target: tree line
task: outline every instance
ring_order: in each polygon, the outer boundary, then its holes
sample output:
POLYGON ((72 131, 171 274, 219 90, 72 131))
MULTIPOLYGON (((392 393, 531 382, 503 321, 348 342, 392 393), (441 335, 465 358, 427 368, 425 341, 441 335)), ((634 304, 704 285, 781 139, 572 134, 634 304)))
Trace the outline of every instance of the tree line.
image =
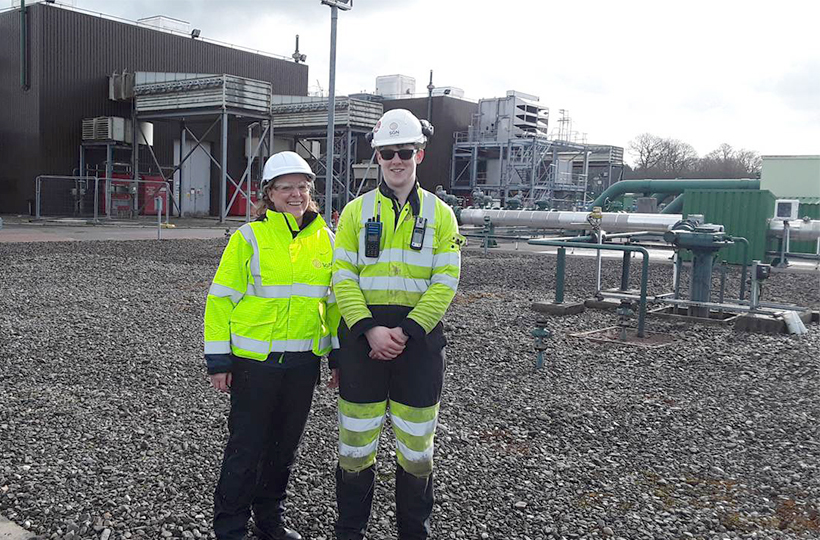
POLYGON ((648 133, 643 133, 630 141, 626 150, 633 160, 632 165, 625 165, 624 179, 720 178, 759 178, 762 160, 758 152, 744 149, 736 149, 726 143, 721 144, 718 148, 700 157, 690 144, 673 138, 664 138, 648 133))

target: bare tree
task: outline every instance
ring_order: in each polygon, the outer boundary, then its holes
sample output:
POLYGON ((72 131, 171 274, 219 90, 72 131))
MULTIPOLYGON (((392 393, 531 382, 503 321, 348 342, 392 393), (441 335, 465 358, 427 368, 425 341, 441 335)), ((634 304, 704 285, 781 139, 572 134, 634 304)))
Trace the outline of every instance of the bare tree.
POLYGON ((697 153, 693 146, 680 140, 668 138, 669 139, 662 139, 659 166, 663 177, 674 178, 680 177, 692 170, 698 159, 697 153))
POLYGON ((755 177, 759 175, 762 161, 758 153, 744 149, 736 150, 729 144, 723 143, 718 148, 707 154, 700 160, 699 171, 704 176, 718 178, 732 178, 755 177))
POLYGON ((644 133, 639 135, 629 142, 628 151, 635 159, 635 166, 634 168, 636 172, 644 172, 655 168, 658 164, 660 160, 663 143, 663 139, 649 133, 644 133))

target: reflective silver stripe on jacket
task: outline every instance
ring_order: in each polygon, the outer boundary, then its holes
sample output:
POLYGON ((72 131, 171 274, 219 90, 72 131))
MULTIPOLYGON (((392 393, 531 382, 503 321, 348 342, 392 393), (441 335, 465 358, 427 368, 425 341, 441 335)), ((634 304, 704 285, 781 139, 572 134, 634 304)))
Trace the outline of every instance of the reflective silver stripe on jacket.
POLYGON ((367 276, 360 277, 359 284, 361 291, 372 290, 391 290, 424 293, 429 288, 430 280, 389 276, 367 276))
POLYGON ((206 355, 215 354, 230 354, 231 352, 230 341, 205 341, 204 348, 204 352, 206 355))
POLYGON ((333 274, 332 281, 333 285, 336 285, 341 282, 348 279, 352 280, 358 283, 360 279, 360 276, 350 271, 346 270, 338 270, 333 274))
POLYGON ((423 200, 421 202, 421 217, 426 218, 428 227, 432 227, 435 223, 435 213, 437 201, 437 196, 431 193, 426 192, 422 192, 423 196, 423 200))
POLYGON ((250 262, 250 269, 254 284, 261 287, 261 269, 259 252, 259 246, 253 230, 250 224, 244 224, 238 230, 246 241, 252 246, 253 252, 250 262))
POLYGON ((457 252, 449 252, 437 254, 433 256, 432 267, 435 268, 449 265, 454 266, 460 266, 461 260, 460 252, 456 251, 457 252))
POLYGON ((212 296, 219 297, 225 297, 229 298, 235 304, 239 302, 245 294, 242 292, 226 286, 214 283, 213 282, 209 289, 208 294, 212 296))
POLYGON ((362 196, 362 204, 361 223, 363 224, 375 216, 375 210, 376 200, 379 188, 377 187, 362 196))
POLYGON ((459 279, 446 274, 438 273, 432 275, 430 282, 432 286, 432 284, 442 284, 456 291, 459 283, 459 279))
POLYGON ((295 340, 276 340, 268 341, 258 340, 231 333, 231 344, 241 349, 259 354, 268 354, 271 352, 300 352, 311 351, 313 348, 313 339, 295 340))
POLYGON ((327 295, 328 289, 328 285, 311 285, 295 283, 291 285, 276 285, 260 286, 253 284, 248 284, 248 296, 252 296, 264 298, 289 298, 293 296, 298 296, 323 299, 327 295))
POLYGON ((336 248, 334 251, 334 256, 337 260, 346 262, 353 265, 357 265, 357 253, 340 248, 336 248))

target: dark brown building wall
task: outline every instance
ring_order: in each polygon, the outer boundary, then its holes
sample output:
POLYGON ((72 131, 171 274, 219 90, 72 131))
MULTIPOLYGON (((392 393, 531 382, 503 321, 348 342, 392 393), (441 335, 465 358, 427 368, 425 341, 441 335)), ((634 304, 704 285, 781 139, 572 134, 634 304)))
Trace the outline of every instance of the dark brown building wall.
MULTIPOLYGON (((39 36, 31 33, 37 22, 35 9, 29 9, 27 24, 29 39, 29 61, 28 78, 31 86, 27 91, 21 87, 20 74, 20 10, 13 10, 0 14, 0 212, 29 212, 20 193, 25 189, 24 182, 28 175, 27 165, 36 160, 39 144, 39 85, 33 83, 37 75, 36 66, 32 69, 31 50, 39 45, 39 36)), ((29 181, 33 193, 33 176, 29 181)))
MULTIPOLYGON (((0 158, 5 166, 0 169, 0 212, 27 212, 26 201, 34 196, 34 177, 42 174, 69 175, 77 168, 82 119, 99 116, 131 116, 129 104, 108 100, 108 76, 116 70, 228 74, 271 82, 274 94, 307 95, 308 66, 273 58, 43 4, 28 7, 31 54, 31 90, 23 92, 19 85, 19 11, 15 10, 0 14, 0 74, 0 95, 2 102, 0 133, 14 142, 0 146, 0 158), (23 156, 19 151, 23 146, 32 150, 23 156)), ((179 125, 175 122, 155 123, 154 150, 161 165, 173 165, 173 138, 179 138, 179 125)), ((229 147, 229 173, 238 179, 244 170, 242 139, 245 129, 240 126, 232 126, 229 147)), ((207 139, 213 142, 218 141, 220 132, 218 125, 207 139)), ((142 160, 143 168, 154 163, 146 153, 142 160)), ((218 143, 212 149, 218 153, 218 143)))
MULTIPOLYGON (((445 189, 449 189, 450 177, 450 166, 455 132, 467 131, 473 115, 479 111, 477 103, 447 96, 433 96, 432 101, 432 123, 435 129, 434 135, 428 143, 424 160, 418 169, 418 176, 420 184, 429 191, 434 191, 437 185, 442 185, 445 189)), ((385 100, 383 104, 385 111, 400 108, 409 110, 419 118, 427 118, 428 98, 411 98, 413 99, 385 100)))

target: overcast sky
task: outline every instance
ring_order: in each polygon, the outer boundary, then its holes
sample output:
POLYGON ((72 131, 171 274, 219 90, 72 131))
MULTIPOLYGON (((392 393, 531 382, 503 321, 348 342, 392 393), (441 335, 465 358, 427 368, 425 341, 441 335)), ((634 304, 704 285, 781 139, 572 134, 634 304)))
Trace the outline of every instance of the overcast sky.
MULTIPOLYGON (((569 110, 574 130, 587 133, 588 142, 626 146, 631 138, 643 132, 680 139, 693 145, 701 156, 724 142, 765 154, 820 154, 820 1, 733 0, 552 2, 545 0, 355 0, 354 10, 339 14, 337 65, 337 94, 375 90, 375 76, 398 73, 416 77, 416 92, 424 94, 431 68, 436 86, 457 86, 474 100, 504 95, 510 88, 536 95, 550 109, 552 129, 561 109, 569 110)), ((72 0, 77 7, 134 20, 159 14, 185 20, 202 31, 202 36, 286 56, 292 55, 296 33, 310 69, 310 86, 328 87, 330 9, 316 0, 72 0)))

